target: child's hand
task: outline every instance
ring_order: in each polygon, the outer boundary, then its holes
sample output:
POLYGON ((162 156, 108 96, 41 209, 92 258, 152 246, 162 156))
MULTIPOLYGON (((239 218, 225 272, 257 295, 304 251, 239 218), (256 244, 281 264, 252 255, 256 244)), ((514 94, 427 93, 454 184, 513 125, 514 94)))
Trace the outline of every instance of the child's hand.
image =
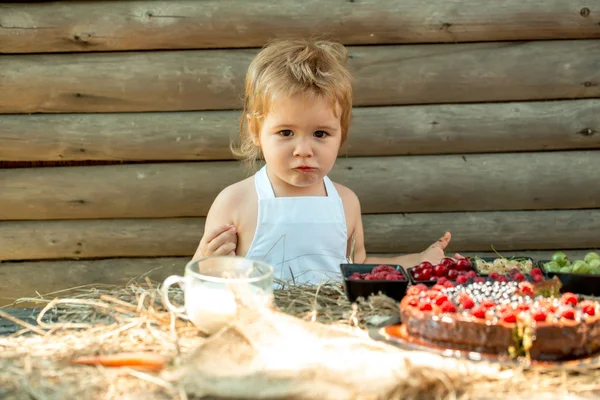
MULTIPOLYGON (((443 237, 434 243, 421 253, 420 262, 427 261, 433 264, 439 264, 441 260, 446 256, 444 252, 451 239, 451 234, 448 232, 446 232, 443 237)), ((454 256, 455 259, 460 259, 465 258, 457 253, 454 256)))
POLYGON ((227 255, 234 256, 237 245, 237 231, 234 225, 223 225, 206 232, 205 233, 200 242, 198 254, 199 252, 203 257, 214 256, 222 256, 227 255))

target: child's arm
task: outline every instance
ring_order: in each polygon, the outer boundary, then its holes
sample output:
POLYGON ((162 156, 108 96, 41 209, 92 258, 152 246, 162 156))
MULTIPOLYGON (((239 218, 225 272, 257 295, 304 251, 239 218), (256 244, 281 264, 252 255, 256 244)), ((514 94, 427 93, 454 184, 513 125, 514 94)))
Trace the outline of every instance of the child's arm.
POLYGON ((235 209, 236 197, 234 188, 228 187, 219 194, 214 201, 208 213, 205 224, 204 234, 194 255, 193 259, 204 257, 213 256, 235 255, 237 246, 237 233, 235 225, 235 209))
MULTIPOLYGON (((384 264, 401 265, 406 268, 409 268, 417 265, 424 261, 428 261, 433 264, 437 264, 445 257, 444 252, 451 238, 451 234, 447 231, 444 236, 423 251, 424 252, 386 258, 382 257, 369 257, 366 253, 364 242, 364 235, 360 203, 355 194, 351 191, 351 195, 347 197, 345 204, 349 209, 351 219, 355 221, 353 233, 355 237, 354 250, 354 263, 361 264, 384 264)), ((460 255, 456 254, 455 257, 462 258, 460 255)))

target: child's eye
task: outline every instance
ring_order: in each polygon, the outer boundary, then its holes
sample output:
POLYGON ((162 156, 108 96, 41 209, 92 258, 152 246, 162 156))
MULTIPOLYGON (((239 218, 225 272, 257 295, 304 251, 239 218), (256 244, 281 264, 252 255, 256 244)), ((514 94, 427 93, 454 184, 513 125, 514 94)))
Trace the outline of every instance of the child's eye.
POLYGON ((326 132, 322 131, 316 131, 315 133, 314 131, 314 136, 318 138, 324 138, 328 136, 328 134, 326 132))
POLYGON ((289 137, 293 135, 293 132, 290 130, 282 130, 278 132, 279 134, 280 135, 284 137, 289 137))

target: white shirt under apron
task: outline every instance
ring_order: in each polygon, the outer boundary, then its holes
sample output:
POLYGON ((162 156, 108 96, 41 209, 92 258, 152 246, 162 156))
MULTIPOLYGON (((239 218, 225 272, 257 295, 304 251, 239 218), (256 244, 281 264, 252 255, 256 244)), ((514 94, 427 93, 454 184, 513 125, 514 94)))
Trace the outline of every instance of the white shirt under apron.
POLYGON ((326 176, 324 180, 327 196, 286 197, 275 197, 265 166, 255 174, 255 185, 258 197, 258 219, 254 238, 246 255, 250 259, 263 260, 273 266, 275 278, 287 282, 319 284, 321 282, 341 280, 340 264, 346 262, 347 236, 346 220, 342 200, 330 179, 326 176))

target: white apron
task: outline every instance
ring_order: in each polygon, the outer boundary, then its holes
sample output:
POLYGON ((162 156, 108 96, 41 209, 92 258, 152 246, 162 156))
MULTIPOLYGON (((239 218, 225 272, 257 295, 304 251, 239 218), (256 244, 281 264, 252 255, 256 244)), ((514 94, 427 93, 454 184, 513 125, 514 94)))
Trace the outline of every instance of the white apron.
POLYGON ((263 260, 274 267, 274 277, 286 282, 319 284, 321 282, 341 280, 340 264, 346 262, 347 236, 346 221, 342 201, 331 180, 326 176, 324 180, 327 196, 286 197, 276 198, 265 166, 254 176, 258 199, 258 219, 254 238, 246 255, 250 259, 263 260))

